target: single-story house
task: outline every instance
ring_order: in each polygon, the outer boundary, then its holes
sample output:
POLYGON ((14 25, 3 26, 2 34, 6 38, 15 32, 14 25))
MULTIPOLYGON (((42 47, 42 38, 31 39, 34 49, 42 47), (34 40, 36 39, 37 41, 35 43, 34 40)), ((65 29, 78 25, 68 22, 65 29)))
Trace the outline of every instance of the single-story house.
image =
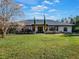
POLYGON ((24 23, 24 28, 26 29, 30 29, 31 30, 35 33, 54 33, 52 32, 61 33, 72 33, 72 27, 74 24, 67 23, 61 22, 50 20, 46 20, 44 25, 44 20, 36 20, 35 24, 34 25, 34 20, 26 20, 18 22, 23 25, 24 23), (46 24, 46 25, 45 26, 45 24, 46 24))

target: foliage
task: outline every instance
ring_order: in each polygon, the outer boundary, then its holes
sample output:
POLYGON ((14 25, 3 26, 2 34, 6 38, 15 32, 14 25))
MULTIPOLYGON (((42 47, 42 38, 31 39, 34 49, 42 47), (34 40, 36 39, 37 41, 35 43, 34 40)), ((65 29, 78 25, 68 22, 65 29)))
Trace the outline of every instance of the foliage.
POLYGON ((73 28, 73 32, 79 33, 79 16, 74 16, 76 17, 70 17, 63 19, 65 18, 61 19, 61 22, 70 23, 70 24, 74 24, 73 28))
POLYGON ((22 14, 20 13, 21 9, 21 6, 22 8, 21 4, 19 4, 15 2, 13 1, 15 0, 0 0, 0 28, 2 31, 2 36, 3 38, 6 34, 8 28, 10 24, 10 20, 14 17, 16 18, 16 16, 22 14))
POLYGON ((46 32, 46 18, 44 14, 44 29, 46 32))
POLYGON ((73 31, 77 33, 79 33, 79 16, 77 16, 72 19, 76 21, 74 21, 75 25, 73 27, 73 31))
POLYGON ((34 30, 35 32, 36 24, 36 18, 34 16, 34 30))

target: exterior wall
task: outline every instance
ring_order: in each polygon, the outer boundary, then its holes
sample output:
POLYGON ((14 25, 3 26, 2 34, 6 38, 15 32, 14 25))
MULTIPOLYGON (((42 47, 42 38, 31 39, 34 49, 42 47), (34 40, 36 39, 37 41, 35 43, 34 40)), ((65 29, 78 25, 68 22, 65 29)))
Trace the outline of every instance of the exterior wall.
MULTIPOLYGON (((63 32, 64 33, 65 32, 64 29, 66 27, 67 28, 67 32, 70 33, 72 33, 72 26, 62 26, 58 26, 58 31, 56 29, 56 32, 63 32)), ((25 27, 32 30, 32 26, 27 26, 25 27)), ((36 26, 35 30, 35 34, 38 30, 38 26, 36 26)), ((48 31, 47 29, 48 32, 52 32, 54 31, 50 31, 49 28, 52 26, 48 26, 48 31)), ((43 30, 45 33, 44 29, 44 25, 43 28, 43 30)))
POLYGON ((45 34, 44 25, 43 27, 43 31, 45 34))
POLYGON ((63 31, 64 27, 60 26, 58 28, 58 32, 64 32, 64 29, 63 31))
MULTIPOLYGON (((38 32, 38 27, 40 26, 36 26, 35 28, 35 32, 38 32)), ((44 25, 43 27, 43 32, 44 30, 44 25)))
POLYGON ((47 31, 51 31, 49 29, 49 26, 47 31))
POLYGON ((57 32, 58 30, 58 26, 52 26, 48 26, 48 30, 46 31, 50 31, 50 28, 54 27, 53 28, 55 29, 51 30, 53 32, 57 32))
POLYGON ((35 32, 39 31, 38 30, 38 26, 35 27, 35 32))
POLYGON ((25 29, 31 29, 32 31, 32 26, 26 26, 25 29))
POLYGON ((64 28, 66 27, 67 28, 67 32, 72 33, 72 26, 59 26, 58 28, 58 32, 64 32, 64 28))
POLYGON ((68 32, 72 33, 72 27, 68 27, 68 32))

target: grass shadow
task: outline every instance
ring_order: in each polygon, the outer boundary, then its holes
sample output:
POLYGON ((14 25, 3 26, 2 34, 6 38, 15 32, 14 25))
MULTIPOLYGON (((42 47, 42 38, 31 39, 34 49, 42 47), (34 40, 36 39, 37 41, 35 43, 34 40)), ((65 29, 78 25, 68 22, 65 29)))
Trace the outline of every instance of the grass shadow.
POLYGON ((67 33, 69 34, 65 34, 63 35, 67 37, 68 36, 79 36, 79 34, 75 33, 70 33, 72 34, 67 33))

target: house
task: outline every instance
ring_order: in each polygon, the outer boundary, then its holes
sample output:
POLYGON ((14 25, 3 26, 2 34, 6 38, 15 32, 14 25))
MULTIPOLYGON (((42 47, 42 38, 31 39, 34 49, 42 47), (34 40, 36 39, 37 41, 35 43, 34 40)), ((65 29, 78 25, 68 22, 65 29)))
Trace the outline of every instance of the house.
POLYGON ((25 24, 25 27, 23 28, 31 30, 35 33, 55 33, 53 32, 58 33, 72 33, 72 28, 73 24, 60 22, 51 20, 47 20, 45 21, 46 23, 44 25, 44 20, 35 20, 35 24, 34 25, 34 20, 26 20, 18 22, 21 24, 25 24))

